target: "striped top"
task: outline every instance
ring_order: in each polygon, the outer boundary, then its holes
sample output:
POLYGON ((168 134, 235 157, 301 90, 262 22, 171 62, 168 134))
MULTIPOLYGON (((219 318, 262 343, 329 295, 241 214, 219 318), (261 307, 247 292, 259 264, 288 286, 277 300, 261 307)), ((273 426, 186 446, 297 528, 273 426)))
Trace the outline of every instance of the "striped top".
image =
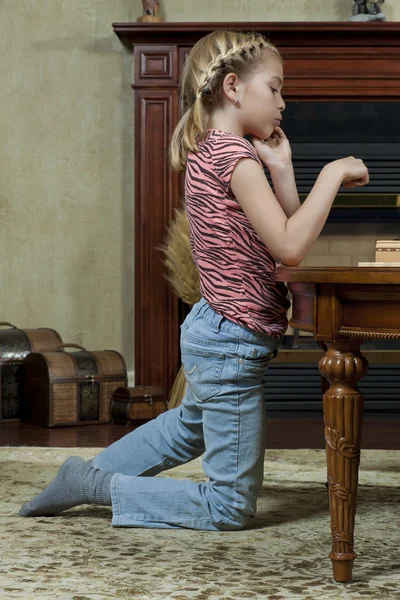
POLYGON ((243 158, 250 158, 262 165, 254 148, 245 138, 219 130, 209 129, 199 146, 199 150, 188 155, 185 179, 185 199, 190 228, 191 245, 194 261, 199 271, 201 293, 215 311, 232 321, 253 330, 277 337, 285 334, 288 324, 286 313, 290 305, 286 296, 288 291, 283 283, 274 281, 273 276, 277 263, 250 223, 230 187, 231 178, 237 162, 243 158))

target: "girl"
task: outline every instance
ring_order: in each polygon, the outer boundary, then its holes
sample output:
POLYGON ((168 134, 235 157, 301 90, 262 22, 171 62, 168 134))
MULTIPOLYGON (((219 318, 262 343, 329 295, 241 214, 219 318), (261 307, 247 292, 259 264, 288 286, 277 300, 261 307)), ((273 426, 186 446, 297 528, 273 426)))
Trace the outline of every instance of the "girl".
POLYGON ((287 328, 286 312, 289 306, 286 287, 273 279, 277 261, 297 266, 319 236, 340 185, 354 187, 368 183, 368 172, 362 160, 349 157, 334 161, 323 168, 312 191, 301 207, 295 185, 289 143, 280 126, 285 104, 282 98, 283 73, 282 60, 277 49, 261 35, 219 31, 202 38, 192 49, 183 73, 181 98, 183 115, 174 133, 171 145, 172 166, 178 170, 186 170, 185 190, 193 253, 200 274, 202 298, 192 309, 181 327, 181 352, 188 385, 183 403, 133 431, 87 462, 77 456, 68 458, 49 487, 20 510, 23 516, 54 515, 70 507, 85 503, 112 505, 112 525, 121 527, 184 528, 211 530, 235 530, 243 528, 255 514, 257 496, 262 484, 266 418, 263 391, 268 362, 277 355, 277 347, 287 328), (207 482, 154 477, 161 472, 201 456, 207 482), (273 193, 264 174, 262 162, 269 168, 274 186, 273 193), (244 135, 251 135, 254 146, 245 139, 244 135))

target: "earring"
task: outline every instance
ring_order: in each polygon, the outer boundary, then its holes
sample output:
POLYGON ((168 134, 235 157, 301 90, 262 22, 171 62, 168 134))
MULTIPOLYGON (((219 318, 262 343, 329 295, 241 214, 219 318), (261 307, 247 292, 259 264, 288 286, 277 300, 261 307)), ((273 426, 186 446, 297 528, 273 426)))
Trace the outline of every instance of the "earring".
POLYGON ((236 98, 234 102, 235 106, 238 102, 238 98, 236 98))

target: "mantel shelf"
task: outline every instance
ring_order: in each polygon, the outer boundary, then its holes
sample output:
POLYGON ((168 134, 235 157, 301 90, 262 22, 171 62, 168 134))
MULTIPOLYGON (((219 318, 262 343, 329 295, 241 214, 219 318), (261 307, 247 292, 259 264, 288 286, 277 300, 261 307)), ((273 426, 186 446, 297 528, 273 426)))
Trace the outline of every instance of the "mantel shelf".
POLYGON ((328 46, 334 40, 336 46, 354 46, 361 41, 375 43, 379 40, 379 46, 400 46, 400 22, 380 22, 364 23, 346 21, 340 22, 231 22, 164 22, 158 23, 116 22, 112 24, 114 31, 124 43, 131 45, 138 42, 143 43, 164 43, 171 40, 176 40, 177 33, 181 42, 193 42, 198 38, 214 30, 223 29, 231 29, 245 31, 257 30, 262 33, 270 32, 278 45, 292 45, 294 41, 302 45, 315 44, 322 46, 328 46))

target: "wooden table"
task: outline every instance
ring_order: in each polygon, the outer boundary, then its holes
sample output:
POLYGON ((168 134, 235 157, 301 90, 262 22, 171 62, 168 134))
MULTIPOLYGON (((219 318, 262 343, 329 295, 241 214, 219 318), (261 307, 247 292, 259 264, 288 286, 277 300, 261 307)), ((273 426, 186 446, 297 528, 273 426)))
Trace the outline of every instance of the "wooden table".
POLYGON ((334 579, 339 582, 351 581, 353 564, 356 555, 353 549, 356 506, 364 398, 356 384, 368 371, 368 362, 360 350, 360 346, 364 341, 374 339, 400 339, 400 268, 282 267, 276 270, 276 280, 286 282, 293 297, 293 314, 290 324, 295 328, 313 333, 315 338, 326 351, 319 363, 320 373, 329 383, 323 397, 327 465, 332 542, 331 556, 334 579))

